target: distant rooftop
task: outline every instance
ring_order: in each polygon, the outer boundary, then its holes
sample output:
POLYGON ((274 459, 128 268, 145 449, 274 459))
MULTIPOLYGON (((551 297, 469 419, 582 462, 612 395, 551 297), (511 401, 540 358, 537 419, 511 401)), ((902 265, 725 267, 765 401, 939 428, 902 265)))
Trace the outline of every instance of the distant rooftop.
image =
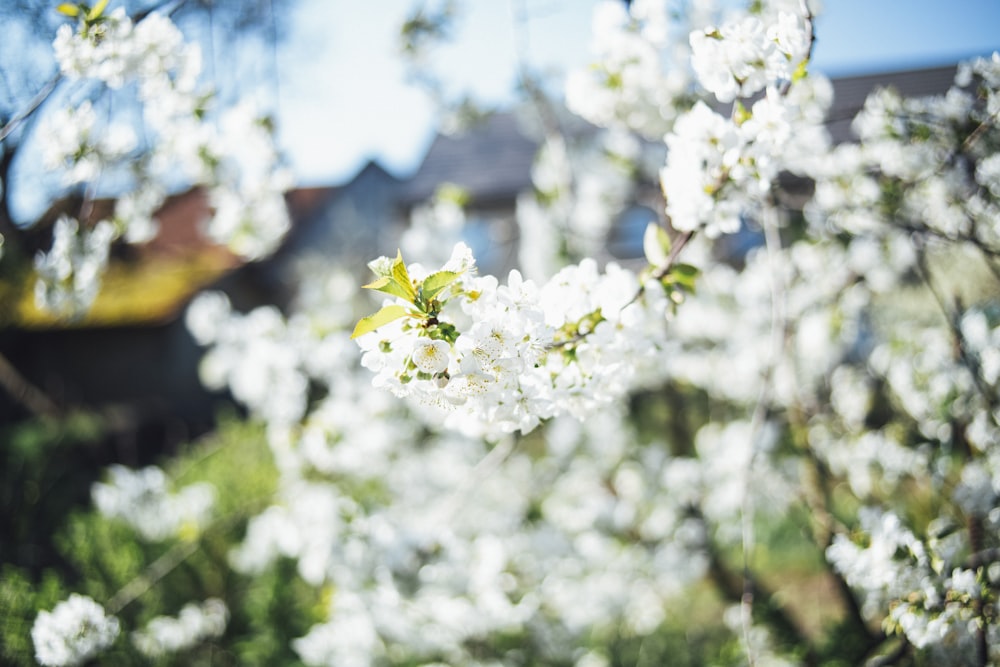
POLYGON ((903 97, 914 98, 945 94, 953 84, 957 65, 946 66, 835 78, 831 79, 834 89, 834 101, 827 120, 827 125, 834 143, 841 143, 857 139, 850 130, 851 122, 862 108, 868 95, 877 88, 895 88, 903 97))
POLYGON ((430 147, 420 167, 411 179, 402 185, 398 200, 400 204, 410 205, 429 199, 441 183, 448 182, 453 183, 470 192, 475 200, 481 203, 496 199, 504 199, 531 186, 531 169, 538 144, 524 134, 515 115, 510 113, 494 113, 460 134, 450 135, 439 134, 430 147))
MULTIPOLYGON (((516 114, 500 111, 456 135, 438 135, 428 150, 423 162, 412 178, 402 183, 397 202, 404 206, 410 206, 431 197, 440 184, 448 182, 461 186, 480 204, 509 199, 515 194, 531 187, 531 167, 539 144, 524 133, 516 114)), ((852 120, 863 107, 865 99, 877 87, 893 87, 905 97, 918 97, 944 94, 953 84, 956 65, 944 66, 832 78, 834 99, 827 123, 833 142, 840 143, 856 139, 850 129, 852 120)))

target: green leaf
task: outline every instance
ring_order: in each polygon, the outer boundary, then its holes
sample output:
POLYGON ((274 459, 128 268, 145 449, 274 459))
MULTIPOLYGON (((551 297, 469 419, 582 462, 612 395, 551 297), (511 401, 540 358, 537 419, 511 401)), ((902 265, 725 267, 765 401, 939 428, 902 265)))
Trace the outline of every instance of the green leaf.
POLYGON ((697 267, 687 264, 676 264, 671 269, 670 276, 676 284, 686 289, 691 292, 694 292, 696 279, 700 275, 701 271, 697 267))
POLYGON ((424 299, 429 301, 437 295, 445 288, 459 278, 460 274, 452 271, 438 271, 428 276, 424 280, 421 287, 421 294, 424 299))
POLYGON ((406 291, 408 296, 404 297, 412 303, 416 300, 416 292, 413 286, 412 280, 409 275, 405 264, 401 256, 401 252, 397 249, 397 256, 392 265, 391 270, 391 277, 400 287, 406 291))
POLYGON ((804 79, 808 76, 808 68, 809 60, 805 59, 799 63, 792 75, 792 82, 796 83, 804 79))
POLYGON ((740 126, 748 120, 752 118, 752 114, 740 100, 736 100, 732 112, 732 119, 737 126, 740 126))
POLYGON ((108 3, 108 0, 98 0, 98 1, 91 10, 87 13, 87 21, 94 21, 101 16, 108 3))
POLYGON ((411 303, 414 303, 414 294, 412 288, 408 290, 402 286, 392 278, 382 277, 373 282, 363 286, 363 288, 379 291, 395 296, 399 297, 411 303))
POLYGON ((71 17, 77 17, 80 12, 80 8, 78 5, 70 3, 63 3, 57 6, 56 11, 66 16, 71 17))
POLYGON ((435 199, 452 203, 459 207, 464 207, 468 204, 470 197, 469 192, 464 188, 451 182, 447 182, 440 185, 435 192, 435 199))
POLYGON ((677 263, 672 268, 672 272, 679 276, 690 277, 696 277, 702 273, 700 269, 692 265, 683 263, 677 263))
POLYGON ((352 333, 351 339, 353 339, 373 331, 382 326, 410 314, 410 311, 403 306, 394 304, 385 306, 375 313, 366 317, 360 319, 352 333))

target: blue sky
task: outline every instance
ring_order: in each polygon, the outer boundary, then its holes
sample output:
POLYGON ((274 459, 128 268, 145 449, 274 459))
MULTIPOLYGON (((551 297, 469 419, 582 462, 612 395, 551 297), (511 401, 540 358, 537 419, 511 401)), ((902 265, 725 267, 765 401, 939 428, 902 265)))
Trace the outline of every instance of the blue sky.
MULTIPOLYGON (((394 53, 396 31, 413 0, 383 0, 361 3, 344 0, 303 0, 295 16, 295 31, 281 52, 280 140, 302 185, 335 183, 348 179, 368 158, 377 158, 392 171, 404 176, 416 167, 434 133, 435 113, 425 94, 404 82, 403 68, 394 53)), ((1000 48, 1000 0, 826 0, 818 22, 814 67, 831 75, 867 72, 946 63, 1000 48)), ((449 78, 473 90, 480 99, 495 103, 509 102, 515 79, 516 45, 522 39, 533 68, 562 70, 588 61, 590 14, 595 0, 466 0, 458 39, 443 55, 449 78), (525 12, 529 18, 516 33, 514 11, 525 12)))
POLYGON ((816 67, 831 74, 872 72, 881 69, 949 63, 973 55, 985 54, 1000 49, 1000 1, 990 0, 824 0, 824 9, 818 20, 818 38, 814 60, 816 67))

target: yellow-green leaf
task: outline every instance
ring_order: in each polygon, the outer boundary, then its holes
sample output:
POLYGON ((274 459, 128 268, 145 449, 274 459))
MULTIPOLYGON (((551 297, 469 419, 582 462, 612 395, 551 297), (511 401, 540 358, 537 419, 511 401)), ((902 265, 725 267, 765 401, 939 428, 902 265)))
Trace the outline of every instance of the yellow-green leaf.
POLYGON ((451 271, 438 271, 428 276, 424 280, 421 287, 421 293, 424 299, 429 300, 433 299, 444 289, 455 281, 461 274, 451 271))
POLYGON ((88 21, 93 21, 101 16, 108 3, 108 0, 98 0, 98 2, 91 8, 86 17, 88 21))
POLYGON ((440 185, 435 192, 435 199, 452 203, 459 207, 464 207, 468 204, 470 197, 468 190, 453 183, 447 182, 440 185))
POLYGON ((351 336, 352 339, 356 338, 365 334, 371 332, 384 325, 408 315, 410 311, 404 307, 399 305, 387 305, 372 315, 362 318, 357 324, 351 336))
POLYGON ((56 11, 66 16, 71 17, 75 17, 79 15, 80 9, 78 5, 70 3, 63 3, 57 6, 56 11))
POLYGON ((677 263, 672 268, 672 272, 680 276, 693 278, 698 276, 701 272, 700 269, 692 265, 683 263, 677 263))
POLYGON ((382 277, 373 282, 363 286, 365 289, 371 289, 399 297, 411 303, 414 301, 414 294, 412 288, 408 290, 392 279, 387 277, 382 277))
POLYGON ((391 278, 402 288, 406 291, 407 295, 403 297, 412 303, 415 301, 416 293, 404 262, 401 256, 401 252, 397 249, 397 256, 393 263, 391 270, 391 278))
POLYGON ((804 79, 808 76, 808 68, 809 60, 805 59, 800 62, 793 73, 792 78, 792 82, 796 83, 804 79))
POLYGON ((670 271, 667 277, 670 281, 692 293, 695 291, 696 281, 701 272, 697 267, 687 264, 680 263, 673 266, 670 271))
POLYGON ((748 120, 752 118, 752 114, 740 100, 736 100, 732 112, 732 119, 737 126, 740 126, 748 120))

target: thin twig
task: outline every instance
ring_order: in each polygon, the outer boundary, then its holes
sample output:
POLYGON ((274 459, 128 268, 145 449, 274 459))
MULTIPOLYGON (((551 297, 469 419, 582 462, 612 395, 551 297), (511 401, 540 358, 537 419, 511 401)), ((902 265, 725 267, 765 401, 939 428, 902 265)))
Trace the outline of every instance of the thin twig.
MULTIPOLYGON (((179 541, 154 561, 140 574, 126 584, 111 597, 104 606, 110 614, 116 614, 147 591, 199 550, 203 541, 200 535, 197 539, 179 541)), ((201 536, 213 530, 226 530, 238 522, 252 515, 268 504, 268 498, 257 498, 248 500, 240 510, 216 520, 201 531, 201 536)))
MULTIPOLYGON (((709 559, 708 567, 709 576, 725 599, 741 603, 746 594, 748 579, 750 589, 760 595, 762 599, 774 600, 774 592, 768 589, 754 578, 751 572, 749 578, 745 572, 742 578, 733 572, 724 561, 717 546, 709 540, 706 545, 709 559)), ((808 665, 816 664, 818 658, 807 636, 781 607, 773 605, 766 609, 766 621, 776 630, 793 640, 797 647, 805 648, 804 662, 808 665)), ((704 517, 699 508, 691 508, 694 516, 704 523, 704 517)), ((747 649, 748 660, 753 664, 753 657, 748 644, 747 649)))
POLYGON ((62 77, 61 73, 58 73, 51 78, 35 96, 22 111, 15 115, 0 131, 0 142, 2 142, 52 94, 62 77))
POLYGON ((462 484, 456 488, 448 498, 437 509, 439 522, 443 525, 448 524, 453 518, 466 499, 469 493, 502 464, 514 450, 516 439, 506 435, 497 445, 483 456, 466 476, 462 484))
POLYGON ((105 606, 109 614, 116 614, 129 604, 151 588, 159 581, 197 551, 200 545, 198 540, 178 542, 147 567, 143 573, 132 580, 110 598, 105 606))
POLYGON ((279 56, 277 44, 278 40, 278 34, 277 19, 274 7, 274 0, 268 0, 268 8, 270 35, 270 50, 274 108, 271 111, 276 119, 280 117, 281 103, 281 77, 279 63, 279 56))
POLYGON ((997 407, 997 400, 993 393, 986 384, 980 372, 978 363, 969 353, 959 320, 961 313, 957 310, 953 311, 936 286, 932 278, 927 260, 926 247, 920 236, 912 235, 911 240, 916 251, 916 267, 919 275, 938 306, 956 342, 959 357, 963 364, 969 372, 977 389, 991 409, 997 407))
POLYGON ((2 353, 0 353, 0 384, 5 388, 9 395, 35 415, 40 416, 57 416, 61 411, 57 404, 42 391, 24 377, 2 353))
POLYGON ((968 151, 979 139, 985 131, 991 127, 1000 112, 998 112, 991 115, 981 122, 966 138, 963 142, 960 150, 964 152, 968 151))
POLYGON ((888 654, 874 657, 865 663, 865 667, 889 667, 896 664, 909 655, 913 646, 904 638, 893 651, 888 654))
MULTIPOLYGON (((53 92, 63 77, 62 72, 58 72, 51 77, 22 111, 17 114, 5 125, 0 130, 0 142, 4 141, 17 127, 43 104, 53 92)), ((133 20, 134 24, 140 22, 150 14, 172 3, 167 1, 136 14, 133 20)), ((187 2, 187 0, 176 0, 173 7, 166 14, 171 15, 187 2)))
POLYGON ((694 235, 695 231, 688 231, 681 234, 672 241, 671 250, 665 262, 661 265, 657 267, 648 280, 642 283, 633 297, 626 305, 630 305, 638 300, 644 293, 646 284, 651 281, 659 281, 666 277, 674 265, 681 252, 694 235))
POLYGON ((753 604, 753 583, 750 575, 752 554, 754 547, 753 512, 753 498, 750 487, 753 471, 759 449, 759 441, 763 428, 772 391, 774 371, 781 358, 785 331, 784 282, 780 256, 781 250, 781 241, 778 229, 778 213, 773 207, 765 207, 762 224, 771 278, 770 348, 759 394, 751 417, 750 428, 750 455, 747 461, 741 506, 741 530, 744 574, 744 592, 741 604, 741 617, 748 660, 751 667, 755 664, 750 638, 753 604))
POLYGON ((973 553, 966 562, 964 568, 972 570, 986 566, 996 562, 1000 562, 1000 548, 989 548, 973 553))

